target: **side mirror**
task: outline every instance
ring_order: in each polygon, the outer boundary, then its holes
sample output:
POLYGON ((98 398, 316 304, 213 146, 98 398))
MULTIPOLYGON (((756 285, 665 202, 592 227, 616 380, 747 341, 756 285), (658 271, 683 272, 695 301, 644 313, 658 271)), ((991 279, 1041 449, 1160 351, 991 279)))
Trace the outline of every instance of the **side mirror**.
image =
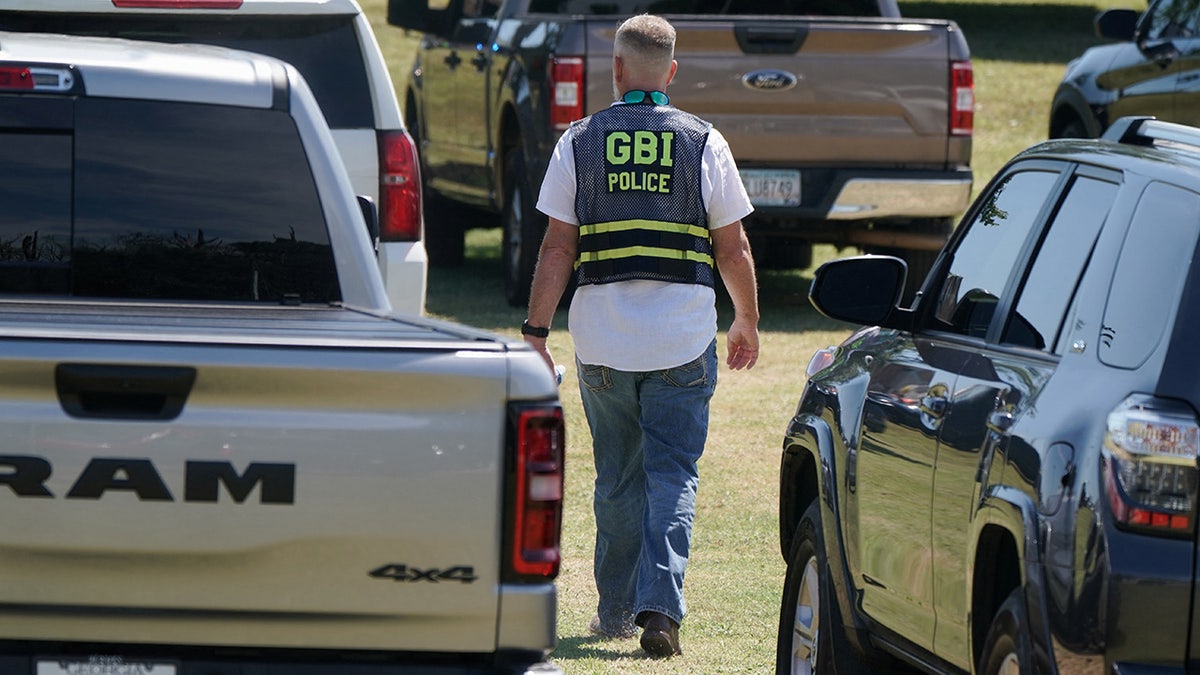
POLYGON ((364 195, 357 195, 357 200, 372 247, 377 249, 377 243, 379 235, 379 223, 378 210, 373 199, 364 195))
POLYGON ((1096 35, 1101 38, 1118 41, 1133 41, 1139 16, 1137 10, 1125 9, 1110 9, 1097 14, 1094 24, 1096 35))
POLYGON ((898 258, 890 256, 866 255, 834 260, 824 264, 816 270, 809 294, 810 300, 816 309, 829 318, 862 325, 873 325, 889 326, 889 318, 901 311, 898 307, 907 272, 906 262, 898 258))

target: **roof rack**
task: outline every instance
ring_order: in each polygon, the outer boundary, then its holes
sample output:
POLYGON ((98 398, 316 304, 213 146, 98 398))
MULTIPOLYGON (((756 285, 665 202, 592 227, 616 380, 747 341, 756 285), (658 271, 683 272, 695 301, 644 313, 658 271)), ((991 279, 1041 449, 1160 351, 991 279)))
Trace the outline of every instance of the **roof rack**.
POLYGON ((1103 134, 1102 139, 1124 144, 1150 146, 1158 142, 1187 146, 1200 151, 1200 128, 1158 120, 1151 116, 1129 116, 1117 119, 1103 134))

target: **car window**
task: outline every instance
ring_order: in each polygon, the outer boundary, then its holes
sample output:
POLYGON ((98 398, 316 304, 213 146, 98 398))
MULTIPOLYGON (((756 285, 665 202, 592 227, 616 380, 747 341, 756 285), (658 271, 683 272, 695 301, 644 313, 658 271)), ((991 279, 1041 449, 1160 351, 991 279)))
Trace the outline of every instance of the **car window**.
POLYGON ((953 252, 949 268, 932 293, 935 303, 927 328, 981 338, 986 336, 996 309, 1009 282, 1013 268, 1017 263, 1053 189, 1060 176, 1059 171, 1039 170, 1018 170, 1004 177, 981 202, 953 252))
POLYGON ((1115 182, 1087 176, 1077 176, 1072 180, 1065 197, 1053 217, 1017 299, 1016 310, 1010 317, 1001 338, 1002 343, 1047 350, 1056 350, 1064 319, 1116 194, 1118 186, 1115 182))
POLYGON ((149 299, 327 303, 341 299, 333 257, 322 209, 296 127, 286 112, 183 103, 105 99, 53 99, 50 107, 38 99, 0 98, 0 171, 6 178, 0 185, 0 293, 149 299), (44 120, 11 114, 30 99, 45 116, 44 120))
POLYGON ((1197 215, 1200 211, 1200 194, 1176 186, 1155 182, 1148 185, 1140 197, 1113 276, 1100 333, 1099 357, 1102 362, 1115 367, 1133 369, 1142 365, 1156 349, 1166 334, 1179 300, 1197 242, 1197 215))
POLYGON ((289 62, 297 68, 309 84, 330 128, 375 128, 374 108, 362 52, 351 16, 268 16, 205 18, 172 14, 111 16, 91 14, 0 12, 0 29, 26 32, 55 33, 148 40, 161 42, 209 44, 265 54, 289 62))
POLYGON ((859 16, 880 17, 880 8, 875 0, 532 0, 529 12, 568 13, 594 15, 625 15, 642 13, 667 14, 737 15, 833 16, 859 16))
POLYGON ((1200 17, 1195 0, 1162 0, 1154 5, 1147 18, 1146 37, 1153 40, 1162 39, 1190 38, 1200 34, 1200 17))

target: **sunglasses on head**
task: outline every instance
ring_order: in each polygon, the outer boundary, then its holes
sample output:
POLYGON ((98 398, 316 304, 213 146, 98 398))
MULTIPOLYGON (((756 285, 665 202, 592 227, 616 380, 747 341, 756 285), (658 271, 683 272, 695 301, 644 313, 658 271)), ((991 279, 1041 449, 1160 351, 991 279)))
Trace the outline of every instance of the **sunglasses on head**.
POLYGON ((669 105, 669 98, 664 92, 658 91, 651 91, 633 90, 626 93, 621 100, 625 103, 634 104, 643 103, 647 97, 656 105, 669 105))

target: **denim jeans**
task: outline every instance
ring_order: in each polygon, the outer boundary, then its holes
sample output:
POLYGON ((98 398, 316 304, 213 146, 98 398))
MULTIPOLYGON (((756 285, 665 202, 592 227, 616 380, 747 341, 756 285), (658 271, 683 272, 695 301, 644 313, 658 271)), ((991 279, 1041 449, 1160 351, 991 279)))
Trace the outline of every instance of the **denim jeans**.
POLYGON ((683 590, 685 568, 689 555, 698 478, 697 463, 704 449, 708 428, 709 404, 717 382, 716 340, 694 361, 670 369, 645 372, 630 372, 576 362, 582 401, 592 435, 596 478, 593 503, 597 526, 594 572, 599 597, 598 612, 603 630, 611 634, 628 633, 643 611, 661 612, 680 624, 686 611, 683 590))

